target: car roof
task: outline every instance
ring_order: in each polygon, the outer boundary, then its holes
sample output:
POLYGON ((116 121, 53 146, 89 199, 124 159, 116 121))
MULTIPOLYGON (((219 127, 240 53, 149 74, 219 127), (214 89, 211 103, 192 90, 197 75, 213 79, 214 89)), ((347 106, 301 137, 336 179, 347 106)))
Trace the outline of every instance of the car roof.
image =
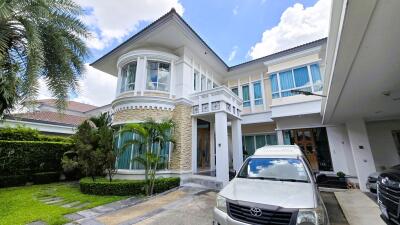
POLYGON ((267 156, 268 157, 288 157, 293 158, 302 157, 303 155, 302 151, 300 149, 297 145, 268 145, 270 146, 265 146, 260 148, 256 150, 253 156, 256 157, 263 157, 267 156))

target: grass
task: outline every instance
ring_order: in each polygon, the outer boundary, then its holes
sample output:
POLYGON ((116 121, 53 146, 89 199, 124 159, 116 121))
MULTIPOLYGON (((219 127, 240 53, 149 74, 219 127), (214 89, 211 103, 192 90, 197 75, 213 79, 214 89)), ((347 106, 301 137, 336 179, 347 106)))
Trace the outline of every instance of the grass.
POLYGON ((43 221, 51 225, 63 224, 69 221, 63 217, 63 215, 90 208, 126 198, 127 197, 115 196, 98 196, 82 194, 77 183, 55 183, 51 184, 26 186, 22 187, 4 188, 0 189, 0 225, 19 224, 24 224, 38 220, 43 221), (57 205, 47 205, 38 200, 45 197, 60 197, 64 199, 63 202, 57 205), (89 204, 80 209, 68 208, 61 207, 60 205, 75 201, 86 202, 89 204))

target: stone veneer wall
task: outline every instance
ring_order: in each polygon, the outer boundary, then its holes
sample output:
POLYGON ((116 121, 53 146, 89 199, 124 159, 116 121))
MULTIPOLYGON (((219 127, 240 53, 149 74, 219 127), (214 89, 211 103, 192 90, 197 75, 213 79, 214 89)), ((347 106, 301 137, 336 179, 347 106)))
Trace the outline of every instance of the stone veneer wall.
POLYGON ((190 105, 179 104, 181 105, 177 105, 173 111, 169 110, 153 109, 129 109, 121 111, 116 112, 113 117, 113 123, 122 123, 132 121, 144 121, 147 119, 152 118, 157 121, 167 119, 171 119, 176 123, 175 132, 175 139, 176 143, 172 151, 170 164, 169 168, 172 170, 185 171, 191 170, 191 159, 192 155, 191 146, 192 134, 191 109, 190 105))

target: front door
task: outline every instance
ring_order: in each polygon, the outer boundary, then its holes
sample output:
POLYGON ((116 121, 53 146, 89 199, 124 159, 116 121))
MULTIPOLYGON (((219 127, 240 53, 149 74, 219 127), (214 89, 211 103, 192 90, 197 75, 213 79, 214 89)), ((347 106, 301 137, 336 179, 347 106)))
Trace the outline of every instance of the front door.
POLYGON ((210 129, 209 122, 208 124, 204 124, 198 125, 197 138, 197 164, 199 169, 202 170, 209 169, 210 167, 210 129))
POLYGON ((313 134, 312 129, 297 129, 299 130, 294 130, 294 141, 301 149, 309 161, 311 166, 314 171, 318 171, 319 169, 318 164, 317 149, 315 139, 313 134))

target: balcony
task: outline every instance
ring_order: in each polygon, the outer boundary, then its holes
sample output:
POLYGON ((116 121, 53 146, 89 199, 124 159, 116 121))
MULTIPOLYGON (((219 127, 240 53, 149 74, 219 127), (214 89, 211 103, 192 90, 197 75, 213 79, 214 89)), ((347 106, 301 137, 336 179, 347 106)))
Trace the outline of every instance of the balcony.
POLYGON ((236 118, 240 118, 240 116, 242 109, 242 100, 238 96, 225 86, 221 86, 213 89, 192 94, 189 98, 193 102, 192 115, 195 116, 200 116, 222 111, 227 113, 227 114, 236 118))

